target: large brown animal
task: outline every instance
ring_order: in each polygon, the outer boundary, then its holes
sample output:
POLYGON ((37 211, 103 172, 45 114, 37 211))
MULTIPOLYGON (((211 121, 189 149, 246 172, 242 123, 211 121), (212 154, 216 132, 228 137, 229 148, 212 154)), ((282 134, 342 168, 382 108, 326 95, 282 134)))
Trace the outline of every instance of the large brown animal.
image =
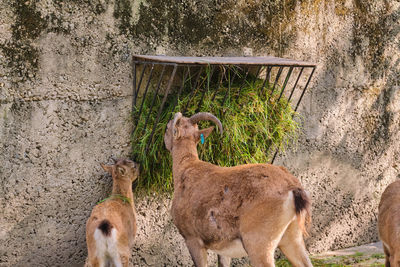
POLYGON ((303 241, 303 234, 305 230, 305 223, 310 220, 310 200, 299 181, 284 168, 267 164, 250 164, 233 167, 221 167, 199 160, 196 147, 202 135, 206 137, 211 133, 214 127, 199 130, 197 123, 202 120, 209 120, 215 122, 222 134, 222 124, 213 114, 201 112, 196 114, 189 118, 183 117, 181 113, 176 113, 173 120, 168 123, 164 139, 166 147, 171 153, 173 161, 174 195, 171 212, 174 223, 184 238, 195 265, 199 267, 207 266, 207 250, 211 250, 217 253, 219 266, 229 266, 231 257, 242 257, 248 255, 253 267, 274 266, 274 251, 278 246, 294 266, 312 266, 303 241))
POLYGON ((379 236, 382 241, 384 250, 386 257, 386 266, 396 267, 400 267, 400 179, 390 184, 385 190, 382 195, 381 200, 379 206, 378 225, 379 231, 379 236))
POLYGON ((85 267, 90 267, 105 266, 109 263, 117 267, 122 266, 129 266, 129 260, 131 256, 131 249, 137 229, 136 222, 136 215, 132 190, 132 182, 138 177, 139 171, 138 164, 132 161, 125 159, 120 159, 112 165, 107 165, 101 164, 104 170, 108 172, 112 175, 113 183, 113 187, 111 196, 101 203, 95 206, 86 225, 86 238, 88 250, 88 256, 85 267))

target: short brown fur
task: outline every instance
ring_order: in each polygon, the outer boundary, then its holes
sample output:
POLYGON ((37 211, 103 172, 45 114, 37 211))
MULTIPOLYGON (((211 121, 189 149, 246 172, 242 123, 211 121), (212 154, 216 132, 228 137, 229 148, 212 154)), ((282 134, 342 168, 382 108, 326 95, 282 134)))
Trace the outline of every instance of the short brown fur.
POLYGON ((95 206, 86 225, 86 238, 88 250, 88 257, 85 266, 90 267, 104 266, 109 262, 115 266, 129 266, 129 260, 131 256, 131 249, 137 229, 136 222, 136 216, 132 188, 132 182, 138 177, 139 171, 138 164, 126 159, 122 159, 111 165, 107 165, 101 164, 104 170, 110 173, 113 179, 113 187, 111 196, 103 202, 95 206), (115 229, 115 237, 112 236, 113 229, 115 229), (109 247, 115 247, 114 251, 109 247), (97 234, 97 241, 96 236, 95 231, 97 234))
POLYGON ((221 167, 199 160, 196 147, 202 134, 206 137, 212 132, 213 127, 199 130, 197 124, 177 113, 174 119, 170 121, 164 138, 167 149, 171 152, 173 160, 174 194, 171 213, 175 224, 184 238, 196 267, 208 266, 206 254, 207 249, 219 252, 219 266, 230 266, 230 256, 224 255, 221 251, 227 252, 234 242, 241 243, 253 266, 274 266, 274 251, 278 245, 294 266, 312 266, 307 254, 303 239, 303 232, 305 221, 310 221, 310 201, 299 181, 284 168, 268 164, 250 164, 233 167, 221 167), (292 191, 296 191, 297 200, 301 205, 297 207, 292 191))
POLYGON ((381 200, 379 205, 378 226, 379 232, 379 236, 383 243, 384 250, 386 257, 386 261, 385 266, 400 267, 400 179, 390 184, 385 190, 382 195, 381 200))

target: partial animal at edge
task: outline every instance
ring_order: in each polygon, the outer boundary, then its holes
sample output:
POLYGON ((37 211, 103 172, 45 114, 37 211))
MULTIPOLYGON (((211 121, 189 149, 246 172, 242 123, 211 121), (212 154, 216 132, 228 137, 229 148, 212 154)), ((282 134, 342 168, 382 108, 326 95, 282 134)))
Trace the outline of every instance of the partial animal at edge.
POLYGON ((378 224, 379 236, 382 242, 383 247, 386 258, 385 267, 400 267, 400 235, 399 237, 400 229, 400 179, 390 184, 384 191, 381 197, 378 210, 378 224))

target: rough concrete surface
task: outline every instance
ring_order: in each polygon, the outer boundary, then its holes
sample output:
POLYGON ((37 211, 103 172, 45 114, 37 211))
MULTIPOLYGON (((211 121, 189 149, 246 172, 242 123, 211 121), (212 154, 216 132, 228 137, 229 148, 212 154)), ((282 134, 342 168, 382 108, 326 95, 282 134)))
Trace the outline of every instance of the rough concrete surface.
MULTIPOLYGON (((132 97, 132 80, 130 60, 133 53, 154 54, 161 51, 168 55, 215 56, 241 55, 246 48, 251 48, 254 55, 272 55, 316 62, 318 67, 300 110, 304 123, 304 132, 296 151, 280 156, 276 163, 284 165, 299 177, 313 198, 313 224, 307 244, 312 252, 348 247, 377 240, 376 222, 377 204, 386 185, 400 177, 400 118, 399 62, 400 48, 400 2, 393 0, 332 0, 216 1, 96 0, 90 1, 0 0, 0 266, 76 266, 82 264, 86 256, 84 224, 94 204, 108 195, 111 189, 111 178, 100 169, 99 163, 108 161, 111 156, 129 156, 130 113, 132 97)), ((139 266, 187 266, 191 264, 189 255, 169 216, 170 198, 149 195, 136 198, 139 229, 132 261, 139 266)))

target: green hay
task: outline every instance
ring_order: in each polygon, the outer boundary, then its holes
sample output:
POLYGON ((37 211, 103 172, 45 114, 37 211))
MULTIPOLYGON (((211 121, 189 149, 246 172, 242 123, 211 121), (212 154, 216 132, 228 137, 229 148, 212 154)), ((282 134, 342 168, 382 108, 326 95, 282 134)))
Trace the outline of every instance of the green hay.
MULTIPOLYGON (((294 112, 284 96, 278 101, 280 91, 276 87, 274 94, 270 97, 271 88, 265 88, 263 94, 257 93, 262 84, 261 79, 254 82, 247 82, 239 94, 239 85, 233 85, 229 88, 222 87, 215 93, 216 89, 206 89, 200 111, 210 112, 215 115, 221 120, 224 130, 222 138, 216 130, 207 138, 204 144, 198 144, 199 159, 222 166, 234 166, 249 163, 263 163, 270 162, 277 147, 282 152, 291 144, 295 143, 299 134, 300 124, 293 118, 294 112), (227 89, 228 94, 223 106, 221 106, 227 89)), ((142 165, 141 174, 138 180, 138 188, 158 192, 169 192, 173 190, 172 173, 172 160, 170 154, 165 147, 163 140, 166 125, 175 112, 182 111, 189 100, 189 104, 186 115, 190 116, 195 113, 204 91, 194 93, 193 98, 189 90, 188 90, 181 95, 177 105, 173 111, 175 95, 168 97, 152 140, 146 153, 146 146, 152 130, 157 113, 162 101, 163 96, 155 96, 155 103, 150 115, 146 130, 143 129, 154 95, 149 92, 144 102, 142 113, 135 133, 132 139, 133 158, 142 165)), ((214 124, 209 122, 201 122, 198 128, 204 128, 214 124)), ((138 109, 133 116, 137 115, 138 109)))

